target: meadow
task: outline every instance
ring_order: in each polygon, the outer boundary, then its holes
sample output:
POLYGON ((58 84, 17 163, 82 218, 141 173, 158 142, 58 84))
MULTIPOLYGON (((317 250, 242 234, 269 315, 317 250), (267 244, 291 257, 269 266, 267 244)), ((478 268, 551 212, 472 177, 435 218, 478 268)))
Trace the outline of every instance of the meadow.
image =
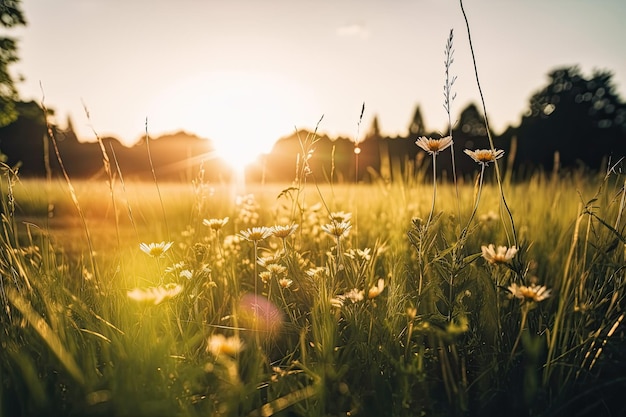
MULTIPOLYGON (((452 137, 419 139, 416 143, 426 154, 425 163, 402 181, 387 182, 379 178, 368 184, 335 183, 332 174, 311 171, 308 161, 315 157, 316 134, 302 138, 292 184, 214 184, 207 182, 201 169, 190 183, 159 183, 156 169, 153 182, 139 183, 124 179, 101 141, 105 179, 79 182, 70 178, 21 179, 16 169, 0 163, 0 329, 0 416, 462 416, 626 416, 626 405, 620 397, 626 384, 626 334, 624 330, 626 237, 625 230, 626 182, 621 170, 622 161, 609 162, 603 172, 536 173, 513 182, 511 172, 500 173, 498 161, 504 154, 490 142, 490 150, 454 150, 452 137), (476 173, 444 181, 435 174, 437 159, 451 157, 476 160, 476 173)), ((452 94, 452 30, 446 46, 445 108, 450 121, 452 94)))
MULTIPOLYGON (((427 180, 424 172, 402 183, 338 184, 319 182, 303 163, 292 184, 208 184, 200 171, 193 183, 133 183, 112 177, 107 181, 23 180, 6 165, 2 171, 1 295, 2 347, 0 353, 1 415, 255 416, 578 415, 623 415, 626 409, 619 397, 626 382, 624 318, 624 179, 615 166, 602 174, 536 175, 517 183, 482 176, 496 166, 485 162, 475 177, 456 184, 427 180)), ((305 139, 304 154, 314 157, 314 138, 305 139)))

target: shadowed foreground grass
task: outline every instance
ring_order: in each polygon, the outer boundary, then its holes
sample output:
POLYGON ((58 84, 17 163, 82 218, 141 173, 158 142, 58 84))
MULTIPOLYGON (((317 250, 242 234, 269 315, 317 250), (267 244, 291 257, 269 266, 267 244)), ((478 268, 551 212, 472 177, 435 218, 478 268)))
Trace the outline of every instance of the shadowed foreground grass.
POLYGON ((475 415, 621 415, 625 410, 617 395, 626 382, 624 355, 624 178, 613 173, 604 178, 571 177, 555 180, 538 175, 521 184, 505 184, 507 201, 515 221, 515 234, 511 234, 497 185, 460 184, 458 198, 454 186, 439 183, 433 211, 433 187, 416 184, 317 186, 312 178, 286 187, 256 186, 241 190, 204 183, 201 178, 191 184, 161 184, 157 194, 154 184, 76 183, 74 196, 81 208, 79 214, 65 184, 20 180, 5 166, 2 173, 1 293, 0 407, 3 415, 111 415, 180 416, 475 415))

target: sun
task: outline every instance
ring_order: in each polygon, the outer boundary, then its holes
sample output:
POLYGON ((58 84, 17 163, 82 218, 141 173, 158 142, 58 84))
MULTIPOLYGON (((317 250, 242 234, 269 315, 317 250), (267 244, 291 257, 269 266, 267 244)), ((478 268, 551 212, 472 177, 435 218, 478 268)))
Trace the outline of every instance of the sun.
POLYGON ((183 130, 212 140, 216 148, 217 156, 223 159, 236 171, 242 171, 248 165, 256 162, 261 154, 270 152, 275 142, 280 138, 293 132, 296 126, 302 127, 302 122, 316 119, 315 100, 311 91, 287 77, 273 74, 237 71, 227 72, 217 72, 203 73, 181 78, 159 93, 153 101, 152 119, 150 123, 150 131, 164 131, 183 130))

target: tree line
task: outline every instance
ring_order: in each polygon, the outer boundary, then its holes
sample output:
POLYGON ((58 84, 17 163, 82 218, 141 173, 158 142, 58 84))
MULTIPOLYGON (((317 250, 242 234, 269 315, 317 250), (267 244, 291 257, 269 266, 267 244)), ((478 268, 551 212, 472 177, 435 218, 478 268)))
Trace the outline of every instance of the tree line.
MULTIPOLYGON (((597 71, 586 77, 576 66, 555 69, 549 73, 547 84, 532 95, 519 125, 509 127, 499 135, 490 132, 496 148, 504 149, 508 155, 501 162, 519 178, 539 170, 550 171, 580 169, 600 170, 626 156, 626 105, 617 93, 609 71, 597 71)), ((354 140, 343 137, 333 138, 323 135, 316 135, 313 155, 309 162, 311 170, 322 178, 338 181, 400 180, 419 175, 429 175, 428 160, 414 143, 420 136, 441 137, 441 133, 429 130, 422 117, 421 108, 417 105, 406 136, 390 137, 381 134, 377 116, 358 147, 360 152, 356 157, 354 140)), ((65 128, 47 125, 45 112, 37 103, 14 101, 13 106, 17 115, 16 119, 0 129, 0 149, 9 165, 18 165, 23 176, 58 175, 60 169, 51 134, 69 175, 89 178, 103 174, 103 148, 97 143, 83 143, 78 140, 69 119, 65 128)), ((148 179, 152 176, 148 151, 157 170, 165 180, 189 180, 202 168, 206 178, 215 181, 229 181, 233 171, 222 161, 215 157, 215 149, 211 141, 181 132, 148 141, 141 141, 131 147, 125 147, 116 138, 102 138, 109 159, 117 164, 120 174, 130 177, 148 179)), ((290 136, 278 139, 271 152, 261 157, 256 165, 247 168, 248 180, 287 181, 293 180, 301 142, 312 138, 313 132, 299 131, 290 136)), ((456 152, 456 171, 461 176, 473 174, 477 166, 459 150, 490 148, 484 116, 476 104, 469 104, 460 114, 452 129, 456 152)), ((438 164, 439 175, 450 177, 452 170, 452 159, 443 157, 438 164)))

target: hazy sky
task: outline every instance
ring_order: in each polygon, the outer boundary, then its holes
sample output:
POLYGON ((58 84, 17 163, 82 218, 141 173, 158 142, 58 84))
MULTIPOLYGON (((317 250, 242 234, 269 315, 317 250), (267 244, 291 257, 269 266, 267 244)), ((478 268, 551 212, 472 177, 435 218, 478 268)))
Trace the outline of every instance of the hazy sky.
MULTIPOLYGON (((453 118, 470 102, 479 101, 468 44, 467 33, 458 1, 446 0, 51 0, 22 0, 28 26, 8 33, 19 38, 20 62, 11 68, 26 79, 17 86, 23 98, 41 101, 43 85, 46 106, 55 109, 61 125, 69 114, 81 139, 95 139, 82 105, 88 106, 92 126, 101 136, 114 135, 126 143, 134 143, 144 134, 146 117, 151 136, 183 129, 230 145, 264 151, 279 137, 293 132, 294 128, 313 128, 323 114, 320 132, 355 137, 362 103, 366 106, 361 135, 369 129, 373 116, 377 114, 383 134, 405 134, 416 106, 420 104, 428 129, 445 130, 448 117, 443 109, 444 49, 450 29, 454 30, 455 61, 451 72, 458 77, 454 90, 458 95, 452 107, 453 118)), ((546 84, 548 71, 558 66, 578 64, 586 75, 594 69, 612 70, 619 94, 626 97, 626 0, 464 0, 470 23, 479 72, 491 123, 498 132, 509 124, 517 124, 531 94, 546 84)))

